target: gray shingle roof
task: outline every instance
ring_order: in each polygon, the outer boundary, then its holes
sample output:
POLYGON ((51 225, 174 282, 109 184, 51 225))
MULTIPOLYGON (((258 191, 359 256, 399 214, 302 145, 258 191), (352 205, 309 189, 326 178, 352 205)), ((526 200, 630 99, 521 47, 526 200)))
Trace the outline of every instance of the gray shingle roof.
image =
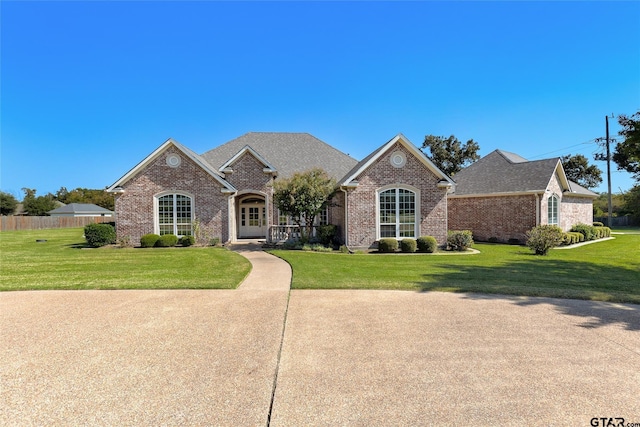
POLYGON ((482 194, 545 191, 559 163, 559 158, 555 158, 533 161, 529 161, 515 154, 496 150, 456 174, 453 178, 456 183, 455 195, 473 195, 482 194))
POLYGON ((201 157, 215 168, 218 169, 239 152, 248 146, 276 168, 279 177, 288 178, 296 172, 301 172, 317 167, 324 169, 328 174, 338 180, 342 177, 357 164, 357 160, 327 144, 315 137, 307 133, 257 132, 250 132, 202 154, 201 157))
POLYGON ((47 213, 61 214, 65 213, 70 214, 99 214, 97 215, 106 214, 112 214, 113 212, 109 210, 93 204, 71 203, 52 210, 47 213))

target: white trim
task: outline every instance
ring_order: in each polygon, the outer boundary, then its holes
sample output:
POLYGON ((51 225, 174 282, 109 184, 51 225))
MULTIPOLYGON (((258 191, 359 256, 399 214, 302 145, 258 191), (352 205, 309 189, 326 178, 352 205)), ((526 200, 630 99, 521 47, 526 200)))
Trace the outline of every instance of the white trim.
POLYGON ((472 194, 465 195, 453 194, 448 194, 446 198, 469 198, 490 197, 501 197, 514 196, 533 195, 537 195, 544 194, 544 192, 539 190, 531 190, 533 191, 510 192, 494 193, 472 194))
MULTIPOLYGON (((411 191, 414 195, 414 237, 411 238, 417 239, 420 236, 421 210, 420 190, 413 186, 406 184, 397 183, 391 184, 376 189, 375 208, 376 240, 381 240, 380 225, 381 227, 380 218, 380 193, 393 189, 397 190, 401 189, 411 191)), ((396 230, 396 239, 400 240, 404 238, 398 236, 398 230, 396 230)), ((399 202, 398 198, 396 196, 396 209, 399 202)), ((396 219, 396 227, 398 224, 398 219, 396 219)), ((397 211, 396 212, 396 218, 398 218, 397 211)))
POLYGON ((241 211, 240 206, 242 202, 241 199, 244 196, 256 195, 262 197, 264 200, 264 206, 266 218, 266 222, 265 226, 266 228, 264 237, 268 240, 269 230, 270 226, 272 225, 272 221, 270 219, 270 214, 271 204, 267 193, 257 190, 248 189, 238 192, 235 196, 234 207, 234 211, 235 211, 235 202, 237 202, 238 209, 237 212, 234 212, 233 221, 235 224, 235 233, 233 237, 235 242, 239 238, 238 235, 239 234, 241 225, 239 224, 241 211))
POLYGON ((411 153, 437 177, 448 182, 454 187, 456 183, 438 168, 414 145, 402 134, 398 134, 377 150, 373 156, 369 159, 355 171, 345 180, 340 185, 347 187, 353 186, 352 182, 365 170, 375 162, 388 151, 397 143, 399 143, 411 153))
POLYGON ((349 230, 348 203, 348 192, 345 188, 341 187, 340 189, 344 194, 344 236, 345 246, 349 247, 349 239, 348 241, 349 235, 349 230))
POLYGON ((545 222, 549 225, 555 225, 560 226, 561 222, 560 220, 561 210, 560 208, 562 199, 557 193, 553 192, 546 198, 547 204, 547 222, 545 222), (555 199, 556 213, 556 222, 552 224, 549 220, 550 201, 550 200, 555 199))
MULTIPOLYGON (((172 195, 180 195, 189 197, 190 201, 191 225, 193 233, 193 224, 195 212, 195 196, 191 193, 185 191, 177 190, 167 190, 154 194, 153 199, 153 210, 154 234, 160 234, 159 213, 159 199, 165 196, 172 195)), ((174 231, 176 231, 177 224, 174 221, 174 231)), ((175 215, 175 196, 174 198, 174 217, 175 215)), ((181 236, 177 234, 173 233, 179 236, 181 236)))

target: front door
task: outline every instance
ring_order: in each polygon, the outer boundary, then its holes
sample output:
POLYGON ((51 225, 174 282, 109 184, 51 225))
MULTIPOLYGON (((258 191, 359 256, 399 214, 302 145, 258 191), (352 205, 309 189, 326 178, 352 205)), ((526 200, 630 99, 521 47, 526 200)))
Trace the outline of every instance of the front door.
POLYGON ((265 238, 267 229, 266 210, 264 201, 253 199, 248 199, 248 200, 241 202, 239 212, 239 238, 265 238))

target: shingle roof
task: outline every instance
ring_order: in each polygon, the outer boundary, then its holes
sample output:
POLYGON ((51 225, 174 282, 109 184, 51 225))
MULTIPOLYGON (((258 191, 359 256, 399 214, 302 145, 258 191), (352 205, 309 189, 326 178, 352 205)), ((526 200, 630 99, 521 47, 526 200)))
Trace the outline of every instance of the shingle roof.
POLYGON ((109 210, 93 204, 71 203, 52 210, 47 213, 62 214, 66 213, 69 214, 108 214, 106 213, 112 214, 113 212, 109 210))
POLYGON ((545 191, 560 162, 560 158, 555 158, 533 161, 529 161, 513 153, 496 150, 471 165, 457 173, 453 178, 456 183, 455 196, 500 193, 529 192, 545 191))
POLYGON ((357 160, 329 145, 315 137, 307 133, 257 132, 250 132, 202 154, 201 157, 215 168, 219 169, 230 159, 248 146, 274 167, 280 177, 286 178, 291 176, 295 173, 318 167, 323 169, 331 176, 338 180, 342 177, 357 164, 357 160))

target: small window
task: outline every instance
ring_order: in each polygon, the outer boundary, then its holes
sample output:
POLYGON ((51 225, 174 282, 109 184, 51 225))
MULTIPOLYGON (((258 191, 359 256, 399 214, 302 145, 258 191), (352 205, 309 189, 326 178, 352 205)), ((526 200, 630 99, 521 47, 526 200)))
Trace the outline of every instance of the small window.
POLYGON ((558 197, 555 195, 553 195, 548 198, 548 225, 559 225, 558 216, 559 210, 558 197))

